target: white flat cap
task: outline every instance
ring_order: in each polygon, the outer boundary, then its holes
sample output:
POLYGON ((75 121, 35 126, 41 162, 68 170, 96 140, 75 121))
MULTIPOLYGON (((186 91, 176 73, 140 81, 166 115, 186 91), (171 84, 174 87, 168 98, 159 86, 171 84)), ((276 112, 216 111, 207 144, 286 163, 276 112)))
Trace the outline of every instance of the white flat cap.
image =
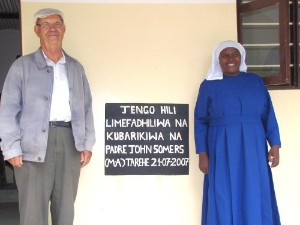
POLYGON ((44 18, 49 16, 54 15, 56 14, 60 16, 62 20, 64 19, 64 15, 60 10, 52 8, 43 8, 45 9, 41 9, 37 11, 34 15, 34 20, 35 24, 36 22, 39 18, 44 18))

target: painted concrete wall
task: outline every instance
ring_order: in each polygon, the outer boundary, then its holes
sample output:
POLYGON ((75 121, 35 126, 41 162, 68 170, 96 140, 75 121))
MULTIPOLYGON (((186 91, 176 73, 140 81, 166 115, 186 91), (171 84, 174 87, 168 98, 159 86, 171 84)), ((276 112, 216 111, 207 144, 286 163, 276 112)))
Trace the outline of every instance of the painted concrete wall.
MULTIPOLYGON (((199 225, 201 216, 202 186, 203 176, 199 171, 197 165, 197 157, 194 153, 193 126, 193 110, 199 86, 210 64, 211 53, 214 46, 220 41, 237 38, 235 1, 201 1, 191 4, 171 4, 172 1, 150 4, 131 4, 109 3, 102 1, 62 1, 36 2, 28 0, 22 2, 22 36, 23 50, 25 54, 36 50, 39 44, 33 32, 33 22, 32 15, 39 9, 45 7, 55 7, 64 11, 67 28, 63 48, 71 55, 80 60, 85 67, 92 89, 97 137, 97 143, 94 148, 94 154, 90 165, 82 170, 76 207, 75 225, 96 225, 100 224, 111 225, 123 224, 128 225, 199 225), (104 103, 187 103, 190 108, 190 174, 186 176, 104 176, 104 103)), ((289 225, 298 225, 297 218, 300 186, 297 162, 300 156, 297 146, 297 139, 300 132, 300 108, 299 104, 300 94, 299 90, 271 91, 281 130, 283 144, 281 158, 281 165, 273 171, 282 224, 289 225)))

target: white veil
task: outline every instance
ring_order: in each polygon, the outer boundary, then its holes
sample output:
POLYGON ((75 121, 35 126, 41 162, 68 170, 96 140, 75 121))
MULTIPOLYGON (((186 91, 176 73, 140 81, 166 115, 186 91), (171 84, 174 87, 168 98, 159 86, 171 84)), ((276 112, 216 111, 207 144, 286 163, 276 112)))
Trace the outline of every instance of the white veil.
POLYGON ((245 62, 246 54, 244 47, 239 43, 234 41, 232 41, 228 40, 230 41, 225 41, 220 43, 219 45, 214 48, 212 58, 212 64, 208 71, 207 75, 206 76, 206 80, 219 80, 223 79, 223 72, 220 66, 219 61, 219 56, 222 50, 226 49, 224 48, 232 47, 238 49, 241 55, 241 62, 239 70, 242 72, 246 72, 247 70, 247 66, 245 62))

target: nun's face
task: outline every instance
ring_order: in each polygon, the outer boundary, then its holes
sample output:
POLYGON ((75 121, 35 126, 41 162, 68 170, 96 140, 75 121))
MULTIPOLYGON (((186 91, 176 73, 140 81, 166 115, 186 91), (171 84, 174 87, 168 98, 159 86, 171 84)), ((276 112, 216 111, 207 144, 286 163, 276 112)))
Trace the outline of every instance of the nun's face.
POLYGON ((238 75, 240 71, 239 70, 240 65, 241 61, 241 57, 240 53, 236 48, 230 47, 228 48, 226 48, 220 52, 219 59, 219 63, 223 72, 224 75, 229 75, 231 76, 238 75))

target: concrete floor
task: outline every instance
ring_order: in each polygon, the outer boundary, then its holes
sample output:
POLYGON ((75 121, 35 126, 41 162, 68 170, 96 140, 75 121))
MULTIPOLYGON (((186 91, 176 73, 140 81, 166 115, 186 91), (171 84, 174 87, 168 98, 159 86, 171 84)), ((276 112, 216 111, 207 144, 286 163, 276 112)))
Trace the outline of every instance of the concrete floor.
POLYGON ((8 202, 4 203, 0 203, 0 225, 19 225, 20 223, 19 216, 18 203, 16 202, 8 202))

